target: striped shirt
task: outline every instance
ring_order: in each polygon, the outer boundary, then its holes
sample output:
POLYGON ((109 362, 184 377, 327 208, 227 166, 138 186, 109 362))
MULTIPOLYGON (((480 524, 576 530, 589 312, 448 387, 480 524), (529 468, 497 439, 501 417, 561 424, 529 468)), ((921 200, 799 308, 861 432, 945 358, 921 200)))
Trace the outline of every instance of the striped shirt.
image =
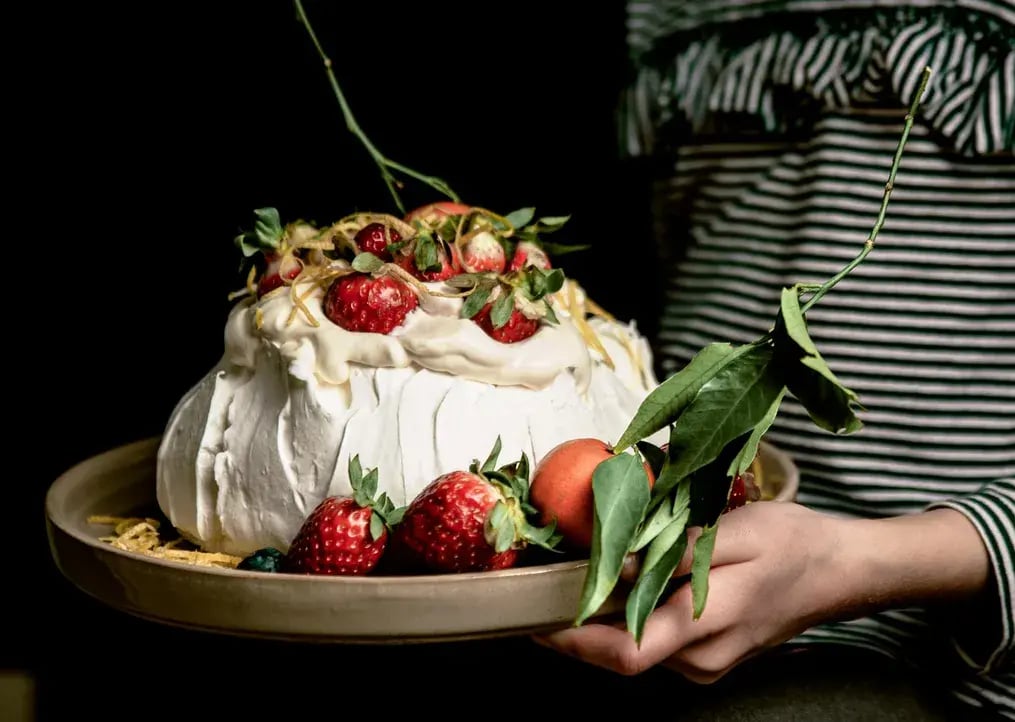
POLYGON ((830 278, 858 253, 877 213, 906 110, 924 65, 933 67, 932 79, 901 163, 884 229, 871 256, 808 313, 810 333, 837 376, 861 397, 863 430, 838 437, 818 428, 794 400, 785 402, 768 438, 792 454, 801 470, 800 503, 833 514, 872 518, 947 506, 964 513, 985 540, 996 581, 990 644, 972 646, 965 618, 922 609, 902 609, 811 629, 794 642, 854 644, 887 653, 943 680, 956 699, 1015 719, 1015 246, 1015 2, 956 0, 940 11, 930 2, 893 3, 858 0, 629 2, 629 44, 634 73, 621 116, 621 143, 628 154, 669 158, 666 178, 657 184, 658 244, 664 263, 665 302, 656 347, 663 373, 672 373, 712 341, 750 342, 772 324, 782 286, 830 278))

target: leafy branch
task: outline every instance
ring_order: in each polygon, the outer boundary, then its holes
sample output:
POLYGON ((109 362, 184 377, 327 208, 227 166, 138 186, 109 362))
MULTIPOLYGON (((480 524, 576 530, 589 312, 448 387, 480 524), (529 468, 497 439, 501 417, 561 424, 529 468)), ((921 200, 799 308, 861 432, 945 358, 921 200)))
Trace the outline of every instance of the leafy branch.
POLYGON ((798 400, 818 427, 839 435, 860 431, 858 396, 835 376, 809 335, 805 313, 868 256, 882 227, 903 151, 931 71, 925 68, 895 153, 875 224, 858 256, 823 284, 801 283, 783 289, 774 327, 755 341, 739 346, 717 343, 704 347, 683 369, 666 380, 648 395, 615 445, 616 457, 603 462, 593 475, 594 523, 590 562, 575 622, 578 626, 594 614, 614 590, 625 555, 642 553, 639 575, 627 598, 627 627, 640 644, 646 619, 663 595, 688 546, 687 527, 700 526, 703 532, 694 545, 690 577, 694 619, 699 618, 706 606, 711 559, 720 518, 726 508, 734 478, 745 471, 755 459, 759 443, 774 421, 787 391, 798 400), (670 438, 655 482, 649 493, 647 475, 633 447, 649 458, 647 438, 668 428, 670 438))
POLYGON ((896 149, 888 180, 885 186, 882 201, 876 221, 859 255, 838 273, 817 289, 801 310, 804 314, 814 305, 833 287, 859 265, 874 248, 876 238, 884 224, 888 205, 905 145, 909 137, 919 103, 925 91, 932 70, 928 66, 923 72, 920 83, 905 119, 902 135, 896 149))
POLYGON ((315 32, 300 0, 293 0, 299 21, 303 24, 324 65, 327 77, 341 108, 348 130, 357 137, 374 160, 399 210, 404 214, 406 210, 397 191, 404 185, 390 171, 396 171, 423 183, 456 202, 461 201, 447 183, 439 178, 422 174, 406 166, 391 160, 381 153, 365 134, 356 120, 335 75, 332 62, 326 53, 315 32))

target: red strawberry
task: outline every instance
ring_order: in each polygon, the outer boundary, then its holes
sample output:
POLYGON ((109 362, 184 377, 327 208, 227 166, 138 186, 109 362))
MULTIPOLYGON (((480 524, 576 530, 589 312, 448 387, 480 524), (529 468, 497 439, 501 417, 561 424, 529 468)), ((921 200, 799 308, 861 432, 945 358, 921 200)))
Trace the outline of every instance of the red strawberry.
POLYGON ((757 501, 760 497, 760 490, 754 482, 754 475, 748 471, 743 474, 735 476, 731 485, 730 491, 724 513, 731 511, 753 501, 757 501))
POLYGON ((461 265, 457 247, 432 238, 420 236, 414 244, 408 247, 408 251, 395 255, 394 262, 415 277, 426 282, 437 282, 447 280, 461 271, 461 265), (415 250, 415 245, 420 244, 432 244, 436 263, 440 263, 440 267, 423 271, 418 268, 415 250))
POLYGON ((475 460, 468 471, 457 470, 443 475, 431 482, 408 506, 395 532, 395 538, 403 556, 416 567, 435 572, 450 573, 484 571, 507 568, 516 564, 520 552, 531 544, 552 550, 560 539, 552 525, 537 527, 528 522, 538 514, 528 501, 528 461, 524 454, 518 463, 496 469, 496 460, 502 446, 499 437, 490 455, 482 467, 475 460))
POLYGON ((325 316, 334 323, 349 331, 387 334, 403 323, 407 315, 418 306, 418 298, 410 287, 401 280, 387 275, 375 276, 365 273, 354 273, 339 278, 330 286, 324 298, 323 309, 325 316))
POLYGON ((466 242, 462 251, 462 265, 465 272, 480 273, 490 272, 499 274, 504 272, 506 265, 506 257, 503 245, 490 231, 481 231, 466 242))
POLYGON ((291 544, 282 563, 282 571, 288 573, 338 575, 363 575, 372 571, 381 559, 388 541, 390 528, 397 524, 403 510, 397 509, 384 492, 375 500, 378 473, 375 468, 364 476, 357 456, 350 460, 349 473, 353 496, 330 496, 321 502, 304 522, 291 544))
POLYGON ((509 267, 509 271, 516 271, 531 266, 548 271, 552 266, 548 256, 544 250, 535 243, 528 241, 521 241, 517 246, 511 260, 509 267))
POLYGON ((472 319, 493 339, 502 343, 514 343, 525 339, 535 334, 539 327, 539 320, 526 317, 516 308, 512 309, 511 314, 506 323, 498 328, 494 324, 490 317, 493 304, 487 303, 472 319))
POLYGON ((381 259, 387 261, 391 260, 392 256, 387 247, 389 244, 401 242, 401 236, 396 230, 388 228, 383 223, 375 222, 366 225, 355 234, 354 241, 360 252, 369 252, 381 259))
POLYGON ((454 279, 448 282, 467 291, 461 311, 461 317, 470 318, 492 338, 502 343, 514 343, 530 337, 537 332, 542 322, 557 324, 558 320, 554 311, 550 296, 560 290, 564 282, 563 273, 559 270, 542 270, 532 266, 503 276, 488 274, 463 274, 460 279, 454 279))
POLYGON ((286 259, 283 280, 283 259, 276 254, 266 252, 265 257, 267 264, 266 270, 259 279, 257 287, 257 294, 259 298, 284 285, 285 281, 293 281, 302 271, 302 265, 293 258, 286 259))

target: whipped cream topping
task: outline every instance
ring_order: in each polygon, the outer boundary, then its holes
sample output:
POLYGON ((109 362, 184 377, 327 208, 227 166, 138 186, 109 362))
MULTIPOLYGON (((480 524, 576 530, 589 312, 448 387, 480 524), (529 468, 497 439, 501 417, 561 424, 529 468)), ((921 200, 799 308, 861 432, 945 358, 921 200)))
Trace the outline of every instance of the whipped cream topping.
MULTIPOLYGON (((293 316, 293 303, 287 290, 277 291, 257 301, 251 299, 234 307, 229 317, 226 333, 226 357, 235 365, 254 368, 259 348, 266 343, 274 346, 282 358, 294 363, 305 373, 312 370, 322 384, 340 385, 348 383, 351 363, 371 367, 405 368, 412 365, 498 386, 518 385, 534 389, 546 388, 564 371, 573 374, 581 392, 587 389, 592 361, 580 333, 566 318, 557 325, 543 324, 536 335, 510 345, 493 340, 472 320, 459 317, 463 299, 424 294, 421 304, 389 335, 346 331, 326 318, 322 308, 324 290, 317 289, 303 303, 319 324, 314 327, 301 310, 293 316)), ((442 284, 426 284, 431 290, 442 284)))
POLYGON ((294 310, 287 290, 236 304, 226 324, 224 353, 219 363, 182 398, 170 417, 157 459, 157 497, 162 510, 182 535, 208 550, 244 555, 268 545, 285 551, 307 515, 326 495, 349 494, 348 461, 358 455, 363 468, 378 468, 380 488, 398 505, 409 503, 435 477, 485 458, 499 436, 502 444, 501 464, 526 455, 533 464, 562 441, 586 435, 612 442, 623 432, 644 396, 653 386, 650 356, 633 326, 604 320, 595 327, 616 371, 590 350, 564 310, 557 325, 543 324, 534 336, 511 345, 492 340, 472 320, 460 318, 461 299, 424 295, 418 308, 390 335, 348 332, 326 319, 321 308, 323 292, 317 292, 304 302, 319 324, 315 326, 294 310))

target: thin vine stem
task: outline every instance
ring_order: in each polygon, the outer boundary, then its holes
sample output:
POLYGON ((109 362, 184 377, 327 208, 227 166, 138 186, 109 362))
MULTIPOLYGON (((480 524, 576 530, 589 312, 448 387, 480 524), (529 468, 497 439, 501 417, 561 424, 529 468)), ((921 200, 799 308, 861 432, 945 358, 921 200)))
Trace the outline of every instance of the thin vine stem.
POLYGON ((865 241, 864 246, 859 255, 833 277, 819 287, 801 309, 804 314, 813 306, 830 290, 858 266, 874 248, 876 239, 884 224, 888 205, 903 152, 911 130, 920 101, 926 89, 931 73, 931 67, 924 67, 922 78, 905 119, 905 124, 893 160, 877 218, 870 234, 865 241))
POLYGON ((426 175, 391 160, 384 156, 369 139, 359 125, 334 73, 332 61, 325 51, 314 30, 305 11, 301 0, 293 0, 298 17, 308 34, 323 63, 328 80, 341 108, 347 128, 358 138, 376 163, 399 211, 404 214, 406 210, 397 191, 403 185, 390 171, 395 170, 423 183, 456 202, 461 200, 444 180, 436 177, 426 175))

